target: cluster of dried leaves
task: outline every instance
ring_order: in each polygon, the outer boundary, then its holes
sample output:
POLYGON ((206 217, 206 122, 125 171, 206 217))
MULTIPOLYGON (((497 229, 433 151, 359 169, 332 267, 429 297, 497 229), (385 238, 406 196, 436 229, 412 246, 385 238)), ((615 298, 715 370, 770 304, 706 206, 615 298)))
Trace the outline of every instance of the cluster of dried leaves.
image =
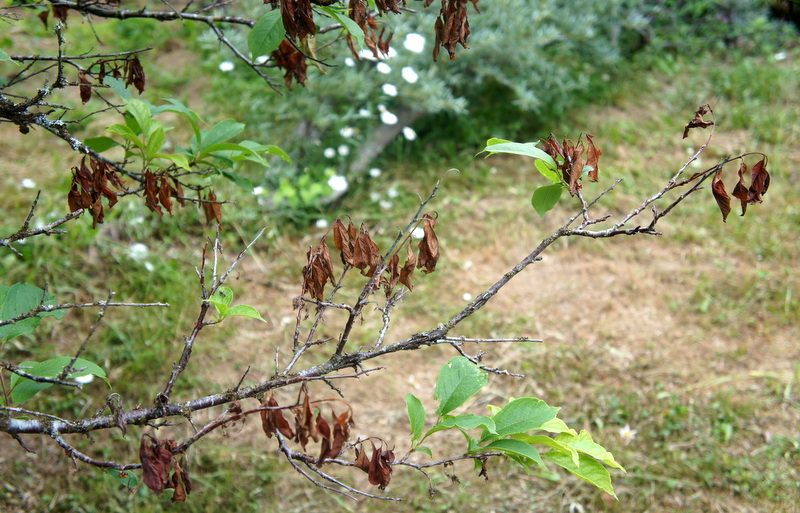
POLYGON ((141 439, 140 450, 140 458, 142 466, 144 483, 151 489, 160 494, 166 489, 175 489, 171 501, 185 501, 187 496, 192 491, 192 483, 185 466, 185 461, 183 457, 178 458, 174 453, 178 446, 174 440, 160 440, 148 434, 144 434, 141 439))
POLYGON ((271 55, 276 66, 285 70, 284 79, 286 86, 290 88, 294 79, 299 83, 304 86, 307 79, 307 65, 305 55, 287 40, 283 40, 279 46, 271 55))
MULTIPOLYGON (((470 34, 468 17, 467 12, 467 4, 468 0, 442 0, 442 7, 434 25, 435 37, 435 42, 433 52, 433 60, 437 60, 441 45, 448 51, 451 60, 455 60, 455 53, 456 47, 459 43, 464 49, 469 49, 466 43, 470 34)), ((477 5, 478 0, 470 0, 477 12, 480 12, 477 5)), ((430 5, 433 0, 426 0, 425 6, 430 5)))
POLYGON ((72 167, 73 177, 68 197, 68 205, 71 213, 81 209, 87 209, 93 218, 93 227, 103 223, 105 213, 101 198, 106 198, 108 202, 108 208, 112 207, 118 202, 116 193, 109 188, 109 181, 118 191, 125 191, 124 183, 113 168, 105 162, 89 157, 90 167, 86 165, 86 156, 83 156, 80 167, 72 167))
MULTIPOLYGON (((413 291, 412 275, 415 269, 420 268, 425 274, 434 272, 439 258, 439 244, 435 229, 437 214, 433 212, 424 214, 421 220, 424 236, 417 246, 418 251, 416 256, 412 249, 410 239, 406 239, 388 259, 382 271, 380 279, 374 281, 372 292, 383 286, 387 298, 391 295, 398 282, 413 291), (399 254, 405 245, 406 259, 401 267, 399 254)), ((340 251, 341 260, 346 269, 352 267, 359 269, 364 276, 373 277, 383 259, 379 246, 372 240, 367 229, 363 224, 358 230, 351 220, 346 227, 338 217, 332 227, 335 247, 340 251)), ((314 300, 323 301, 324 289, 327 283, 336 284, 326 233, 315 248, 308 251, 308 263, 303 269, 303 280, 302 295, 309 294, 314 300)))
POLYGON ((182 184, 174 177, 163 171, 158 173, 154 173, 148 169, 144 174, 144 182, 145 204, 151 211, 163 216, 162 205, 173 216, 173 205, 172 198, 175 197, 181 206, 185 206, 182 184))
MULTIPOLYGON (((304 453, 310 440, 320 444, 319 456, 315 459, 318 468, 327 460, 337 458, 344 449, 349 437, 350 429, 354 424, 351 406, 344 401, 337 399, 312 400, 305 386, 302 386, 296 405, 281 407, 272 393, 265 398, 260 412, 263 429, 268 438, 272 438, 276 432, 300 445, 304 453), (330 408, 330 421, 324 419, 321 407, 312 408, 312 406, 336 401, 341 402, 348 406, 340 415, 330 408), (288 410, 293 418, 291 423, 284 415, 284 410, 288 410), (318 412, 314 415, 314 408, 318 412)), ((381 439, 377 448, 372 440, 356 440, 352 445, 355 449, 355 466, 368 474, 370 483, 377 486, 382 490, 390 483, 394 454, 381 439), (368 458, 362 445, 369 441, 372 445, 372 457, 368 458)))
POLYGON ((91 65, 79 72, 79 90, 82 103, 87 103, 91 98, 94 85, 89 77, 94 77, 97 84, 104 84, 104 78, 109 75, 118 79, 124 80, 126 86, 133 84, 140 94, 144 91, 146 84, 146 78, 143 66, 136 55, 123 58, 105 59, 96 61, 91 65), (92 72, 93 67, 98 69, 92 72))
POLYGON ((558 163, 558 168, 563 178, 564 182, 568 184, 571 196, 575 194, 577 190, 581 188, 580 181, 584 173, 584 169, 588 169, 587 175, 590 181, 598 182, 598 161, 603 152, 595 147, 592 135, 586 134, 587 143, 586 147, 579 136, 577 144, 566 138, 560 144, 552 133, 547 140, 543 140, 543 150, 558 163), (584 152, 587 153, 584 159, 584 152))
MULTIPOLYGON (((766 168, 768 160, 767 155, 757 152, 745 154, 733 159, 727 160, 715 167, 716 171, 712 179, 712 193, 722 214, 724 223, 731 211, 731 199, 726 190, 722 177, 724 167, 728 162, 741 161, 738 170, 738 180, 733 190, 732 195, 739 200, 742 210, 742 217, 746 212, 748 204, 762 203, 762 197, 768 190, 770 183, 770 176, 766 168), (760 155, 761 159, 753 166, 749 173, 750 185, 746 185, 745 178, 748 168, 743 158, 749 155, 760 155)), ((695 113, 694 117, 685 125, 683 138, 687 137, 690 130, 694 128, 703 129, 717 125, 714 120, 710 121, 703 119, 706 114, 714 115, 711 107, 707 104, 700 107, 695 113)), ((686 181, 692 181, 708 173, 708 170, 694 175, 686 181)))

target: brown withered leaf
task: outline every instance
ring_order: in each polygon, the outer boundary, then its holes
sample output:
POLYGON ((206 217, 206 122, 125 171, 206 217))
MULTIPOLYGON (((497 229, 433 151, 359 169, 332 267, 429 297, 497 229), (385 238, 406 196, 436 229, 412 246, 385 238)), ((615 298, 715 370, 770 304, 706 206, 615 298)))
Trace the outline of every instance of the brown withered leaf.
POLYGON ((317 466, 320 467, 326 458, 327 460, 332 442, 331 435, 331 430, 329 424, 322 416, 322 412, 320 411, 317 416, 316 423, 317 430, 321 438, 320 454, 317 460, 317 466))
POLYGON ((304 295, 307 291, 311 297, 319 301, 324 300, 324 289, 327 282, 330 279, 332 283, 336 283, 333 277, 332 265, 324 238, 314 250, 309 250, 307 257, 308 264, 302 268, 303 282, 302 290, 304 295))
POLYGON ((355 238, 349 235, 356 230, 352 222, 349 223, 349 227, 345 227, 341 220, 337 218, 333 225, 334 243, 335 245, 340 252, 343 264, 349 265, 353 266, 353 257, 355 238))
POLYGON ((570 160, 571 169, 569 175, 569 190, 571 195, 573 195, 581 188, 580 181, 584 166, 583 156, 584 148, 583 142, 580 141, 573 149, 572 157, 570 160))
POLYGON ((171 175, 171 179, 173 183, 174 194, 178 202, 182 207, 185 206, 185 202, 183 190, 181 182, 171 175))
POLYGON ((387 12, 391 12, 397 14, 401 14, 400 7, 402 6, 404 7, 406 3, 405 0, 375 0, 375 4, 378 10, 379 14, 383 14, 387 12))
POLYGON ((390 482, 391 478, 392 468, 391 464, 394 460, 394 456, 393 451, 389 450, 376 449, 373 442, 373 455, 370 461, 369 472, 368 471, 370 485, 376 485, 383 491, 390 482))
POLYGON ((717 171, 712 181, 712 193, 719 207, 723 217, 723 222, 725 222, 731 210, 730 202, 730 198, 727 193, 723 182, 721 178, 722 172, 721 166, 717 171))
POLYGON ((413 290, 413 285, 411 280, 417 261, 410 244, 407 247, 407 259, 400 271, 399 282, 408 288, 410 291, 413 290))
POLYGON ((218 224, 222 224, 221 205, 217 200, 215 192, 212 189, 208 194, 203 203, 202 203, 207 225, 210 225, 214 220, 218 224))
POLYGON ((602 151, 595 147, 593 140, 593 136, 587 133, 586 136, 588 141, 587 160, 586 164, 592 168, 588 175, 591 182, 598 182, 598 174, 599 170, 598 165, 599 158, 602 154, 602 151))
POLYGON ((53 17, 59 20, 63 23, 66 24, 68 16, 69 7, 65 5, 53 5, 52 8, 53 17))
POLYGON ((304 56, 300 52, 296 50, 292 44, 285 40, 283 40, 277 49, 271 54, 276 66, 285 70, 284 79, 287 86, 290 90, 294 79, 304 87, 307 78, 307 64, 304 56))
POLYGON ((50 10, 45 10, 40 12, 37 16, 40 20, 44 24, 45 28, 48 28, 48 18, 50 14, 50 10))
POLYGON ((80 97, 83 104, 85 104, 90 100, 92 95, 92 91, 91 82, 89 78, 85 73, 81 72, 79 75, 79 81, 81 85, 79 87, 80 97))
POLYGON ((330 251, 325 238, 323 238, 320 243, 317 249, 317 254, 323 269, 327 278, 331 284, 335 284, 336 280, 330 255, 330 251))
POLYGON ((423 227, 424 235, 418 246, 419 252, 417 262, 417 268, 421 268, 425 274, 434 272, 439 258, 439 247, 438 238, 434 230, 436 221, 436 218, 426 213, 424 216, 423 227))
POLYGON ((148 487, 158 493, 162 492, 167 488, 171 487, 170 484, 169 472, 172 466, 173 456, 172 452, 168 449, 165 443, 145 433, 142 437, 140 445, 140 459, 143 471, 143 481, 148 487))
POLYGON ((702 106, 696 111, 693 119, 688 122, 685 126, 683 134, 683 138, 688 137, 689 130, 693 128, 707 128, 716 124, 712 121, 707 121, 703 119, 703 116, 708 113, 711 113, 713 116, 713 112, 707 104, 702 106))
POLYGON ((333 440, 328 451, 327 458, 337 458, 341 452, 343 447, 349 436, 350 412, 346 411, 337 417, 332 410, 332 414, 334 419, 333 440))
POLYGON ((756 163, 751 170, 751 184, 748 190, 748 199, 747 201, 749 204, 762 203, 762 195, 766 194, 770 184, 770 176, 766 169, 766 156, 765 158, 756 163))
MULTIPOLYGON (((456 58, 455 52, 457 44, 461 44, 463 48, 468 49, 467 40, 470 34, 468 17, 467 12, 467 0, 442 0, 442 6, 434 25, 435 39, 433 54, 434 62, 438 59, 440 48, 441 45, 448 51, 451 61, 456 58)), ((477 0, 471 0, 474 7, 479 12, 477 5, 477 0)))
POLYGON ((146 82, 145 72, 141 63, 136 55, 126 61, 125 68, 127 78, 126 81, 126 86, 133 84, 139 93, 140 94, 144 91, 146 82))
MULTIPOLYGON (((284 418, 282 410, 278 409, 272 409, 270 410, 261 410, 260 414, 262 422, 262 428, 269 439, 271 438, 276 430, 287 438, 291 439, 294 437, 294 433, 288 421, 284 418)), ((271 393, 261 405, 271 408, 278 408, 279 404, 271 393)))
POLYGON ((386 272, 389 276, 384 279, 384 291, 387 298, 391 296, 393 290, 400 278, 399 256, 396 252, 390 259, 386 267, 386 272))
POLYGON ((89 212, 93 219, 93 229, 96 229, 97 225, 103 223, 105 214, 104 209, 102 203, 102 197, 97 195, 97 199, 94 202, 90 204, 88 208, 89 212))
POLYGON ((747 171, 747 167, 744 161, 742 161, 738 173, 738 177, 739 179, 732 193, 733 196, 740 200, 740 204, 742 209, 742 216, 745 215, 747 207, 747 201, 749 196, 748 189, 744 180, 744 175, 747 171))
POLYGON ((362 444, 360 448, 355 446, 355 453, 356 457, 353 465, 367 473, 369 473, 370 464, 370 460, 367 456, 362 444))
MULTIPOLYGON (((350 0, 349 5, 349 17, 362 29, 364 36, 364 43, 367 48, 371 50, 375 58, 379 58, 380 54, 376 41, 375 31, 378 26, 372 15, 368 10, 365 0, 350 0)), ((348 33, 347 38, 348 46, 355 60, 361 61, 361 57, 355 44, 352 34, 348 33)))
POLYGON ((310 399, 306 392, 304 399, 303 406, 299 409, 295 410, 295 426, 296 428, 295 441, 299 442, 304 451, 309 439, 313 439, 315 442, 319 440, 319 434, 317 426, 315 422, 313 413, 310 406, 310 399))
POLYGON ((169 180, 167 176, 162 175, 159 180, 158 195, 159 200, 160 204, 164 206, 170 214, 170 215, 174 215, 172 206, 172 202, 171 197, 174 191, 171 186, 169 180))
POLYGON ((361 270, 361 274, 365 276, 371 276, 375 269, 380 257, 380 249, 372 240, 365 226, 362 224, 358 236, 355 240, 353 255, 353 263, 354 267, 361 270))
MULTIPOLYGON (((144 174, 145 182, 145 205, 153 212, 163 215, 163 213, 159 205, 158 198, 158 194, 157 175, 148 169, 144 174)), ((207 204, 203 203, 204 207, 207 204)))
POLYGON ((310 0, 281 0, 280 5, 283 24, 287 35, 293 40, 303 39, 316 33, 316 26, 313 19, 313 12, 310 0))
POLYGON ((189 477, 188 472, 185 468, 185 462, 183 457, 179 460, 175 457, 174 462, 175 470, 172 476, 170 487, 174 488, 174 492, 171 501, 174 502, 179 501, 184 502, 188 494, 190 494, 192 490, 192 483, 189 477))
POLYGON ((555 160, 564 159, 564 154, 563 149, 561 145, 557 140, 553 134, 551 134, 547 140, 542 140, 543 144, 544 142, 543 150, 555 160))

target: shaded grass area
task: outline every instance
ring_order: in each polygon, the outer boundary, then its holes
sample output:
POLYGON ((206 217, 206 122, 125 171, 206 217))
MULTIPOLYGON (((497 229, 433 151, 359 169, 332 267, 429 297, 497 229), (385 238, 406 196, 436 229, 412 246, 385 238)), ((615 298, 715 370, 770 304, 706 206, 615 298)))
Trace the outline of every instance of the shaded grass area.
MULTIPOLYGON (((430 473, 434 496, 429 498, 429 480, 414 471, 398 469, 388 492, 410 500, 401 504, 370 501, 359 503, 313 487, 282 461, 276 460, 274 442, 263 438, 256 418, 198 445, 189 456, 196 489, 182 511, 305 511, 315 509, 390 511, 568 511, 577 504, 589 511, 791 511, 799 498, 800 435, 797 431, 800 289, 793 263, 800 247, 796 175, 800 134, 797 55, 781 62, 731 55, 722 60, 710 57, 666 62, 655 75, 632 70, 604 104, 555 122, 552 131, 575 138, 581 129, 592 133, 604 151, 599 191, 619 176, 626 178, 600 206, 600 212, 621 213, 663 184, 689 156, 690 144, 680 139, 683 125, 700 103, 711 102, 719 116, 718 145, 701 157, 706 168, 728 153, 759 149, 770 155, 773 182, 764 204, 723 224, 708 190, 691 199, 664 224, 662 240, 567 241, 460 329, 460 334, 487 336, 541 335, 545 345, 491 348, 486 361, 528 374, 522 382, 496 377, 471 408, 475 413, 510 396, 535 395, 563 408, 561 415, 574 427, 589 429, 629 471, 614 475, 619 504, 569 475, 544 473, 527 476, 509 462, 490 463, 489 481, 479 478, 467 463, 430 473), (627 446, 618 431, 627 424, 639 433, 627 446)), ((129 407, 148 403, 164 383, 140 377, 165 375, 194 319, 199 294, 187 277, 198 260, 196 214, 184 213, 169 222, 135 221, 143 212, 139 209, 119 210, 97 234, 84 221, 72 227, 63 245, 33 240, 24 248, 30 267, 4 255, 1 269, 8 280, 49 281, 57 297, 104 297, 110 287, 127 300, 167 300, 174 309, 113 312, 89 349, 91 358, 103 364, 129 407), (146 242, 151 257, 137 261, 128 251, 134 242, 146 242)), ((528 161, 491 158, 477 161, 447 178, 438 202, 443 257, 439 272, 420 280, 402 308, 405 332, 429 328, 454 312, 466 293, 476 296, 572 211, 563 205, 540 220, 528 205, 532 189, 540 184, 528 161)), ((269 333, 242 323, 203 340, 196 356, 200 372, 180 382, 179 394, 228 388, 243 360, 268 376, 282 318, 293 315, 288 302, 299 286, 296 274, 313 236, 302 238, 273 230, 233 286, 270 317, 269 333)), ((155 498, 144 486, 129 492, 100 471, 82 466, 74 473, 57 447, 45 438, 28 442, 38 455, 26 455, 11 439, 2 439, 0 502, 10 511, 163 511, 171 508, 168 495, 155 498)), ((343 389, 356 408, 357 429, 392 440, 401 455, 407 446, 402 395, 412 390, 431 405, 430 381, 448 354, 433 352, 405 356, 363 386, 343 389)), ((396 167, 371 186, 380 198, 346 198, 341 208, 376 226, 373 233, 386 239, 451 163, 424 167, 396 167), (379 204, 392 186, 398 191, 388 211, 379 204)), ((95 317, 83 311, 61 324, 49 324, 3 357, 20 360, 50 344, 54 352, 72 349, 95 317)), ((75 439, 76 446, 99 457, 135 462, 139 429, 132 429, 124 440, 117 433, 97 434, 98 444, 75 439)), ((106 392, 95 382, 85 395, 54 394, 43 399, 63 415, 85 415, 101 408, 106 392)), ((229 257, 263 219, 252 213, 230 222, 229 257)), ((457 439, 444 440, 436 454, 455 454, 462 450, 457 439)), ((336 475, 372 491, 362 477, 344 469, 336 475)), ((368 343, 376 322, 367 319, 356 342, 368 343)), ((3 232, 14 226, 13 215, 3 220, 3 232)), ((168 430, 174 436, 190 431, 184 426, 168 430)), ((24 201, 6 210, 25 213, 24 201)), ((689 141, 696 146, 705 138, 696 133, 689 141)))

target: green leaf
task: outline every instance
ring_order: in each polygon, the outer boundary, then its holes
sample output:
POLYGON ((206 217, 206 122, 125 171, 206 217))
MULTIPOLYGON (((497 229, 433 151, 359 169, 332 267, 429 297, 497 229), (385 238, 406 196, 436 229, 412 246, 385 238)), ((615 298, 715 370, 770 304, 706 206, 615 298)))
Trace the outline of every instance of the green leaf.
POLYGON ((493 416, 496 428, 497 436, 501 437, 533 430, 540 429, 543 424, 555 417, 560 408, 548 406, 545 402, 539 399, 530 397, 525 397, 512 400, 503 408, 493 416))
POLYGON ((139 482, 136 474, 130 471, 121 471, 116 469, 110 468, 106 468, 105 472, 121 484, 129 488, 133 488, 137 487, 139 482))
POLYGON ((560 443, 577 451, 588 455, 595 459, 600 461, 610 466, 621 470, 625 473, 625 469, 615 460, 613 454, 600 445, 594 442, 590 434, 586 431, 582 430, 579 435, 575 436, 568 433, 563 433, 558 435, 555 440, 560 443))
POLYGON ((18 67, 22 64, 12 59, 7 53, 2 50, 0 50, 0 62, 7 61, 8 61, 15 63, 18 67))
POLYGON ((552 450, 544 454, 543 457, 564 468, 578 477, 592 484, 598 488, 617 498, 612 486, 609 472, 603 465, 594 459, 584 454, 580 454, 579 459, 579 466, 574 463, 571 456, 568 453, 552 450))
POLYGON ((163 127, 159 126, 154 129, 148 138, 145 150, 145 155, 146 159, 150 160, 156 157, 164 143, 166 139, 163 127))
POLYGON ((149 107, 145 102, 135 99, 131 99, 126 102, 127 111, 132 115, 139 127, 143 135, 147 137, 150 135, 150 126, 153 118, 149 107))
POLYGON ((554 184, 562 184, 563 180, 560 174, 556 168, 551 167, 548 163, 543 160, 538 159, 533 162, 536 168, 544 177, 548 179, 554 184))
POLYGON ((213 146, 226 141, 236 136, 243 130, 245 125, 229 118, 218 123, 207 131, 200 131, 200 141, 198 142, 196 151, 197 155, 197 160, 201 160, 209 153, 207 149, 213 146))
POLYGON ((229 305, 232 303, 233 293, 229 287, 221 286, 217 290, 213 295, 206 300, 208 302, 215 306, 218 315, 221 319, 225 317, 229 309, 229 305))
POLYGON ((347 32, 351 34, 356 41, 356 46, 359 48, 363 48, 365 44, 364 41, 364 32, 360 26, 348 16, 344 13, 331 8, 331 7, 324 6, 320 8, 341 24, 347 32))
POLYGON ((117 146, 121 146, 118 142, 111 138, 103 136, 100 137, 88 138, 84 140, 84 144, 91 149, 96 152, 101 153, 111 148, 117 146))
POLYGON ((513 457, 517 461, 524 466, 534 463, 538 464, 541 468, 546 470, 546 467, 539 452, 531 445, 522 441, 514 439, 502 439, 494 441, 486 446, 480 448, 483 450, 497 450, 508 454, 513 457))
MULTIPOLYGON (((278 156, 284 160, 288 163, 291 163, 291 159, 285 151, 279 147, 274 145, 268 145, 264 151, 271 154, 278 156)), ((252 141, 244 141, 240 144, 250 143, 252 141)))
POLYGON ((425 446, 418 446, 414 448, 413 449, 413 450, 418 452, 422 452, 432 457, 432 452, 430 448, 425 446))
POLYGON ((160 158, 169 160, 179 167, 187 170, 191 170, 190 165, 186 156, 179 154, 169 154, 157 153, 153 155, 152 154, 152 158, 160 158))
POLYGON ((563 188, 559 183, 550 185, 538 187, 534 192, 531 199, 531 204, 538 214, 543 218, 546 213, 554 208, 561 196, 563 188))
POLYGON ((122 100, 128 100, 133 98, 132 93, 128 91, 125 85, 124 81, 121 80, 109 75, 104 77, 104 83, 110 87, 122 100))
POLYGON ((405 396, 405 399, 410 425, 410 432, 412 436, 412 441, 418 440, 422 435, 424 429, 425 419, 425 413, 424 408, 419 398, 410 393, 405 396))
MULTIPOLYGON (((20 404, 28 400, 41 390, 51 387, 53 383, 39 383, 13 373, 10 380, 11 398, 15 404, 20 404)), ((40 363, 34 362, 24 362, 19 365, 31 368, 23 370, 29 374, 44 377, 57 377, 71 361, 72 357, 64 356, 50 359, 40 363)), ((65 379, 71 379, 89 375, 93 375, 102 379, 111 387, 105 372, 97 364, 78 357, 72 367, 74 370, 65 379)))
POLYGON ((436 384, 434 396, 441 403, 436 411, 437 416, 442 416, 460 406, 484 386, 488 383, 488 374, 463 356, 458 356, 453 358, 441 368, 436 384))
POLYGON ((445 415, 439 422, 426 432, 422 439, 424 439, 437 432, 449 429, 459 429, 463 430, 481 428, 491 435, 496 435, 496 428, 494 422, 490 417, 480 416, 472 414, 467 414, 455 416, 445 415))
POLYGON ((163 112, 173 112, 182 114, 187 118, 192 126, 196 138, 199 139, 200 135, 199 123, 203 122, 201 117, 178 100, 170 98, 166 100, 170 105, 161 105, 151 109, 154 115, 163 112))
POLYGON ((573 429, 569 428, 564 421, 557 417, 545 423, 539 429, 546 431, 553 433, 569 433, 577 437, 577 432, 573 429))
POLYGON ((520 433, 511 436, 515 439, 530 444, 535 444, 544 445, 563 452, 570 454, 575 464, 579 465, 579 455, 578 451, 566 445, 560 443, 551 437, 543 435, 531 435, 524 433, 520 433))
POLYGON ((251 54, 254 59, 263 55, 268 55, 278 48, 286 33, 283 23, 280 9, 276 9, 268 12, 257 21, 248 35, 248 44, 251 54))
MULTIPOLYGON (((48 293, 46 297, 43 290, 33 285, 18 283, 11 286, 0 286, 0 321, 6 321, 28 312, 39 306, 43 299, 46 306, 50 306, 58 304, 53 295, 48 293)), ((9 325, 0 326, 0 341, 4 342, 21 335, 32 332, 40 323, 44 317, 51 316, 62 319, 67 311, 64 310, 57 310, 50 312, 43 312, 34 317, 28 318, 9 325)))
POLYGON ((224 316, 225 318, 233 316, 240 316, 260 320, 265 323, 267 322, 260 314, 255 308, 249 305, 242 304, 229 308, 224 316))
POLYGON ((251 192, 254 186, 252 182, 248 179, 236 173, 231 172, 225 169, 220 169, 220 174, 224 177, 238 186, 251 192))
POLYGON ((531 142, 527 143, 505 142, 498 142, 491 144, 494 141, 502 141, 498 139, 488 139, 486 147, 480 152, 488 152, 487 157, 499 153, 505 153, 526 156, 543 160, 553 168, 557 168, 556 163, 551 156, 536 146, 538 143, 531 142))
POLYGON ((120 124, 114 124, 107 128, 106 132, 119 135, 133 143, 137 147, 144 152, 145 147, 144 143, 132 129, 126 125, 120 124))

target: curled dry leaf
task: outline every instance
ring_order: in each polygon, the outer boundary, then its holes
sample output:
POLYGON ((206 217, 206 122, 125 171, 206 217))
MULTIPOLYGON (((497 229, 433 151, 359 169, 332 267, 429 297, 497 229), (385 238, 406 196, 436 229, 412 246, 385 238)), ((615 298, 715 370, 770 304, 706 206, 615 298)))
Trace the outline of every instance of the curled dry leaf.
POLYGON ((765 157, 754 165, 751 171, 751 184, 748 190, 748 198, 747 202, 750 204, 758 203, 762 203, 762 195, 766 194, 770 184, 770 176, 766 169, 766 157, 765 157))
POLYGON ((79 79, 80 85, 79 87, 80 97, 83 104, 87 103, 91 98, 92 93, 91 82, 88 77, 86 73, 81 72, 79 75, 79 79))
MULTIPOLYGON (((461 44, 463 48, 468 49, 467 40, 470 34, 468 17, 467 12, 467 0, 442 0, 442 7, 434 25, 435 39, 433 54, 434 61, 437 60, 441 45, 448 51, 451 61, 456 58, 455 52, 457 44, 461 44)), ((477 0, 470 0, 478 13, 477 0)))
POLYGON ((372 240, 365 226, 362 224, 360 231, 354 245, 353 260, 353 266, 361 270, 361 274, 365 276, 372 276, 380 259, 380 249, 372 240))
POLYGON ((83 156, 80 167, 72 167, 73 177, 67 199, 70 211, 74 212, 79 209, 87 209, 93 219, 93 228, 103 222, 105 214, 101 198, 107 198, 109 209, 117 203, 117 196, 108 186, 109 181, 120 190, 124 190, 124 185, 113 169, 108 164, 89 156, 91 169, 86 162, 86 156, 83 156))
POLYGON ((337 218, 333 225, 334 243, 337 248, 340 252, 343 264, 354 266, 353 256, 355 245, 355 240, 357 237, 356 228, 352 221, 349 223, 348 227, 345 227, 341 220, 337 218))
POLYGON ((593 136, 589 134, 586 134, 588 144, 586 165, 591 167, 592 169, 589 173, 589 180, 593 182, 597 182, 599 169, 598 166, 599 158, 602 154, 602 151, 596 148, 593 141, 593 136))
POLYGON ((391 464, 394 460, 394 454, 392 450, 388 450, 378 449, 377 450, 373 442, 373 452, 368 471, 370 484, 378 486, 383 491, 390 482, 392 470, 391 464))
POLYGON ((162 492, 167 488, 171 488, 171 481, 169 477, 169 472, 172 466, 173 458, 173 454, 167 447, 165 443, 145 433, 142 437, 140 445, 140 459, 143 471, 143 481, 148 487, 158 493, 162 492))
POLYGON ((283 40, 277 49, 271 54, 276 66, 285 70, 284 79, 287 86, 290 90, 294 79, 304 87, 307 78, 307 64, 305 58, 292 44, 285 40, 283 40))
POLYGON ((324 287, 329 280, 333 285, 336 281, 333 272, 333 267, 330 257, 330 252, 324 237, 315 249, 308 252, 307 255, 308 264, 302 268, 303 281, 302 294, 308 292, 311 297, 319 301, 324 300, 324 287))
POLYGON ((216 193, 212 190, 210 190, 206 198, 202 203, 207 225, 211 225, 214 220, 218 224, 222 224, 221 205, 217 200, 216 193))
POLYGON ((693 128, 707 128, 715 125, 715 121, 707 121, 702 118, 706 113, 711 113, 713 117, 713 112, 708 104, 702 106, 696 111, 693 119, 688 122, 685 126, 683 134, 683 138, 689 137, 688 136, 689 131, 693 128))
POLYGON ((319 416, 315 424, 314 416, 310 406, 310 402, 308 394, 306 392, 302 408, 295 410, 295 421, 296 431, 294 440, 299 443, 304 451, 309 439, 313 439, 315 442, 319 441, 320 432, 318 428, 319 416))
POLYGON ((434 230, 436 221, 436 217, 431 216, 430 214, 423 215, 423 227, 424 235, 418 246, 419 251, 417 263, 417 268, 421 268, 425 274, 434 272, 439 258, 439 248, 438 239, 434 230))
POLYGON ((261 405, 272 409, 261 410, 260 414, 262 423, 262 428, 268 438, 272 438, 273 434, 277 431, 287 438, 291 439, 294 437, 294 433, 289 423, 283 416, 282 410, 278 409, 279 405, 271 393, 261 405))
POLYGON ((133 84, 139 93, 140 94, 144 91, 145 87, 146 79, 144 70, 138 58, 135 54, 133 57, 127 60, 125 64, 126 86, 133 84))
MULTIPOLYGON (((157 175, 148 169, 144 174, 145 182, 145 204, 151 211, 163 216, 163 212, 159 206, 158 195, 159 188, 157 182, 157 175)), ((203 203, 204 207, 207 204, 203 203)), ((206 214, 206 215, 208 219, 208 214, 206 214)))
POLYGON ((731 210, 730 201, 730 197, 727 193, 723 182, 721 178, 722 172, 722 167, 720 167, 712 180, 712 193, 719 207, 723 217, 723 222, 725 222, 731 210))
MULTIPOLYGON (((380 58, 379 48, 376 43, 376 38, 375 31, 378 26, 372 15, 367 8, 365 0, 350 0, 349 5, 349 16, 362 30, 366 47, 371 50, 375 58, 380 58)), ((347 38, 348 46, 355 60, 362 60, 355 43, 352 34, 348 33, 347 38)))
POLYGON ((416 257, 413 252, 410 243, 407 247, 407 259, 400 271, 399 282, 405 286, 410 290, 413 290, 413 285, 411 280, 417 261, 416 257))
POLYGON ((310 0, 281 0, 280 5, 283 24, 287 36, 293 40, 304 39, 308 36, 316 34, 316 26, 313 19, 313 12, 310 0))
POLYGON ((390 297, 394 288, 398 282, 400 277, 399 256, 396 252, 390 259, 385 270, 389 276, 383 280, 384 290, 386 297, 390 297))
POLYGON ((748 192, 748 188, 745 183, 744 179, 744 175, 747 171, 747 167, 744 161, 742 161, 738 172, 738 177, 739 179, 732 193, 733 196, 740 200, 740 204, 742 209, 742 216, 745 215, 747 207, 749 194, 748 192))

